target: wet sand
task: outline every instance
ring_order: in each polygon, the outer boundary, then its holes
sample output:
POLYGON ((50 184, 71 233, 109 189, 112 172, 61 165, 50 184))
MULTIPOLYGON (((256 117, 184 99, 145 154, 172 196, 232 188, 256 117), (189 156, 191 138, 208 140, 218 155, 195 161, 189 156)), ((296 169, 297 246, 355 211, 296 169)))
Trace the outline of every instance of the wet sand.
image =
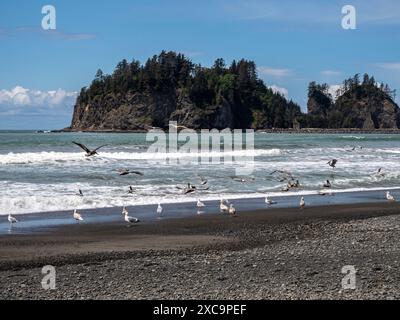
POLYGON ((301 210, 297 208, 283 208, 241 212, 235 217, 220 214, 165 220, 128 227, 124 223, 114 222, 60 226, 39 234, 13 235, 0 235, 0 299, 353 299, 400 299, 400 203, 377 203, 312 207, 301 210), (56 290, 46 291, 41 288, 41 268, 46 265, 54 265, 57 271, 56 290), (344 275, 341 271, 344 265, 354 265, 357 271, 357 284, 355 290, 343 290, 341 284, 344 275))

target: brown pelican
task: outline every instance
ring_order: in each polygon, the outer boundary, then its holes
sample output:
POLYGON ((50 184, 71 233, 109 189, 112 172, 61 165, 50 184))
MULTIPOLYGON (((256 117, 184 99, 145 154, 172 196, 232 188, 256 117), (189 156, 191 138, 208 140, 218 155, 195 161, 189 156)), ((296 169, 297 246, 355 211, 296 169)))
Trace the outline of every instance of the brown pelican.
POLYGON ((86 157, 90 157, 96 155, 98 155, 97 151, 102 148, 108 145, 103 145, 93 150, 91 150, 84 145, 80 143, 75 142, 71 142, 74 144, 78 146, 86 152, 86 157))
POLYGON ((326 183, 322 186, 325 188, 331 188, 331 184, 329 180, 326 180, 326 183))
POLYGON ((326 163, 333 168, 335 168, 338 161, 337 159, 333 159, 328 162, 326 163))
POLYGON ((128 169, 117 169, 116 171, 118 172, 120 176, 126 176, 124 175, 134 174, 138 175, 143 176, 143 173, 142 173, 138 171, 132 171, 128 169))

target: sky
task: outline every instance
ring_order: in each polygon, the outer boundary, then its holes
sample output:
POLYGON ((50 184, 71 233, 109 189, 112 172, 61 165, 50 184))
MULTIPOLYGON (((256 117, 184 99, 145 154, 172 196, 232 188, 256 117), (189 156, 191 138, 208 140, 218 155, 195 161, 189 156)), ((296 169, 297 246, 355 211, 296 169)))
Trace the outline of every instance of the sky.
POLYGON ((70 125, 76 96, 81 88, 90 84, 99 67, 106 73, 112 73, 117 63, 123 59, 137 59, 143 62, 149 57, 164 50, 172 50, 186 54, 193 62, 209 67, 218 58, 223 58, 228 65, 233 59, 243 58, 256 61, 259 76, 269 86, 299 104, 305 112, 307 103, 307 86, 310 81, 325 82, 335 88, 345 79, 357 73, 374 75, 377 81, 387 83, 400 94, 400 0, 303 0, 140 0, 87 0, 83 1, 73 0, 5 0, 0 2, 0 130, 17 129, 60 129, 70 125), (42 29, 42 8, 46 5, 53 5, 56 11, 56 30, 46 30, 42 29), (343 5, 352 5, 356 11, 356 29, 346 29, 342 27, 343 5))

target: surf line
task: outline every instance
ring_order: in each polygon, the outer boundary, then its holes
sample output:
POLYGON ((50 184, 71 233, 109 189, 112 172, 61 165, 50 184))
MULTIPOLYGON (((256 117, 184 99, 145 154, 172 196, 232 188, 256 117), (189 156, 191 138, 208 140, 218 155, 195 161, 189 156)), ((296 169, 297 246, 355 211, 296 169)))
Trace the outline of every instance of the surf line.
POLYGON ((184 127, 178 132, 182 126, 178 126, 176 121, 170 121, 168 134, 160 129, 153 129, 148 131, 146 135, 146 141, 151 143, 146 153, 159 154, 163 156, 151 159, 161 164, 188 164, 192 165, 201 164, 233 164, 237 165, 235 169, 237 175, 250 175, 254 169, 254 130, 250 129, 243 130, 239 129, 232 130, 228 128, 222 130, 214 129, 203 129, 198 132, 195 130, 184 127), (185 155, 198 155, 199 156, 186 158, 185 155), (223 140, 223 152, 221 152, 221 144, 223 140))

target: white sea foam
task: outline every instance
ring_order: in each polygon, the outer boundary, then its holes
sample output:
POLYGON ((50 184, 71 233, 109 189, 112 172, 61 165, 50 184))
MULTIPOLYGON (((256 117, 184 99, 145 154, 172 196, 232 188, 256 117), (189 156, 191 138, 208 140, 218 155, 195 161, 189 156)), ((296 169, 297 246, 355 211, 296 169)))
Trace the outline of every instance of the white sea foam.
POLYGON ((236 159, 263 156, 270 156, 279 155, 281 151, 278 149, 261 150, 253 149, 255 150, 250 150, 210 152, 194 152, 186 153, 182 152, 170 153, 161 152, 157 153, 143 152, 103 152, 98 156, 87 159, 82 153, 54 152, 20 153, 16 153, 0 154, 0 165, 15 164, 36 164, 56 162, 71 162, 94 161, 100 161, 105 159, 110 160, 163 160, 167 158, 171 159, 192 158, 198 158, 202 157, 207 158, 216 158, 233 157, 236 159))
MULTIPOLYGON (((10 213, 17 215, 31 213, 59 211, 71 211, 77 208, 82 209, 90 209, 142 205, 156 205, 159 203, 167 204, 174 203, 196 203, 199 197, 204 201, 217 201, 222 198, 231 200, 263 198, 267 195, 271 197, 295 197, 311 195, 317 195, 320 189, 316 190, 302 190, 286 192, 269 190, 261 191, 250 193, 235 193, 223 192, 215 194, 189 196, 182 197, 182 195, 168 196, 145 196, 141 197, 133 196, 112 196, 102 195, 101 197, 89 196, 82 198, 72 195, 58 195, 57 197, 47 196, 18 196, 10 198, 0 197, 0 216, 4 216, 10 213)), ((358 188, 336 189, 330 189, 329 192, 335 194, 351 192, 372 191, 382 191, 399 189, 400 186, 387 188, 383 187, 377 188, 358 188)), ((148 211, 150 215, 155 212, 148 211)), ((384 199, 383 192, 382 199, 384 199)))

